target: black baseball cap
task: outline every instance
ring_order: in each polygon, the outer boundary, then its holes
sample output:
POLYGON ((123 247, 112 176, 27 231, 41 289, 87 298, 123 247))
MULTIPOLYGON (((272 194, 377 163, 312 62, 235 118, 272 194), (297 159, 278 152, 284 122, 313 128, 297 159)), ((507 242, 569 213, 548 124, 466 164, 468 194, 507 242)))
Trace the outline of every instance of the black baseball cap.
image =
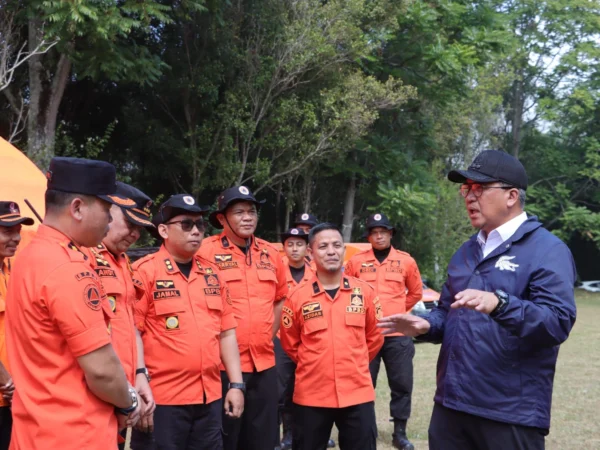
POLYGON ((304 232, 305 231, 299 228, 291 228, 285 232, 280 234, 282 244, 283 242, 284 244, 286 240, 290 238, 300 238, 304 240, 308 243, 308 234, 304 232))
POLYGON ((307 225, 312 227, 316 226, 319 222, 317 218, 313 215, 309 213, 301 213, 303 214, 298 214, 295 219, 294 224, 295 226, 302 225, 307 225))
POLYGON ((10 227, 15 226, 21 224, 28 226, 34 225, 34 221, 32 218, 26 217, 21 216, 19 207, 16 202, 8 201, 0 201, 0 226, 5 227, 10 227))
POLYGON ((66 157, 55 157, 51 160, 49 168, 46 174, 47 182, 47 189, 63 192, 94 196, 98 197, 110 203, 126 208, 133 208, 135 204, 132 200, 123 198, 116 195, 117 188, 116 183, 116 169, 112 164, 102 161, 86 159, 66 157))
POLYGON ((117 182, 117 190, 116 195, 121 198, 132 200, 136 205, 132 208, 121 208, 126 219, 135 225, 147 228, 155 228, 155 225, 151 221, 151 209, 153 202, 148 196, 138 189, 132 186, 122 182, 117 182))
POLYGON ((389 218, 385 214, 381 213, 376 213, 369 216, 366 221, 366 231, 364 235, 365 239, 369 234, 372 229, 378 227, 382 227, 388 230, 392 230, 394 235, 396 231, 395 227, 390 224, 389 218))
POLYGON ((161 205, 158 211, 154 216, 152 222, 155 226, 169 222, 174 217, 184 214, 206 214, 209 209, 207 206, 201 206, 197 204, 195 199, 191 195, 185 194, 177 194, 172 196, 161 205))
POLYGON ((265 200, 257 200, 254 196, 250 189, 245 186, 234 186, 225 190, 219 195, 217 203, 218 205, 218 209, 210 214, 209 221, 213 227, 219 229, 223 228, 217 218, 217 214, 223 214, 225 211, 233 202, 246 201, 254 203, 258 208, 265 203, 265 200))
POLYGON ((497 150, 487 150, 480 153, 473 161, 467 170, 452 170, 448 175, 449 180, 456 183, 464 183, 469 179, 475 182, 480 183, 503 182, 514 187, 527 190, 528 180, 525 169, 519 160, 513 156, 503 151, 497 150))

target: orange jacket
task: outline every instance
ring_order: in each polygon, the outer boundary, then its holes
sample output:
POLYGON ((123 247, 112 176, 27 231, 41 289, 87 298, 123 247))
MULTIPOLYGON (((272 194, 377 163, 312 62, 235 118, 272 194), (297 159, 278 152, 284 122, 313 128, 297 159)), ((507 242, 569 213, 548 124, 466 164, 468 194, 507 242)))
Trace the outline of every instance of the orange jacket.
POLYGON ((241 362, 242 372, 263 371, 275 365, 273 340, 274 303, 285 300, 288 290, 284 266, 279 251, 263 239, 253 238, 248 257, 223 234, 204 239, 199 252, 202 257, 217 265, 220 275, 227 283, 230 292, 234 310, 238 325, 236 330, 241 362))
MULTIPOLYGON (((282 259, 283 263, 286 268, 286 280, 289 292, 295 287, 299 284, 311 280, 315 274, 315 270, 311 264, 307 261, 305 264, 305 272, 303 277, 300 283, 297 283, 292 276, 289 264, 289 260, 286 255, 282 259)), ((279 329, 277 333, 277 337, 280 338, 281 329, 279 329)))
POLYGON ((14 262, 7 297, 7 336, 9 360, 15 387, 12 409, 13 425, 10 449, 15 450, 50 449, 73 450, 104 450, 117 447, 117 421, 113 406, 101 400, 88 389, 84 373, 76 359, 111 343, 109 327, 113 315, 99 278, 93 270, 86 255, 71 242, 67 236, 48 226, 40 225, 37 234, 14 262))
POLYGON ((309 281, 301 284, 291 292, 282 312, 281 344, 284 350, 297 365, 293 402, 307 406, 341 408, 375 400, 375 394, 369 370, 369 363, 376 355, 383 344, 383 337, 380 330, 376 328, 377 318, 383 314, 372 287, 366 283, 353 277, 343 276, 340 288, 333 300, 328 296, 316 275, 309 281))
POLYGON ((132 279, 133 272, 127 256, 124 254, 113 256, 103 244, 95 248, 84 249, 92 266, 99 277, 106 293, 114 317, 111 321, 111 335, 114 349, 121 362, 130 385, 135 386, 137 363, 137 349, 136 332, 133 308, 137 298, 140 294, 136 289, 132 279))
POLYGON ((209 403, 222 398, 220 371, 220 336, 222 332, 237 327, 227 288, 214 265, 196 254, 188 280, 183 274, 164 246, 157 253, 149 255, 134 264, 134 280, 145 292, 134 307, 136 323, 142 335, 146 366, 152 378, 152 390, 157 405, 184 405, 209 403))
MULTIPOLYGON (((371 249, 356 254, 347 262, 345 272, 350 276, 356 277, 366 281, 375 288, 376 294, 379 298, 386 315, 387 316, 406 312, 411 310, 416 303, 422 299, 422 281, 418 267, 414 259, 407 253, 397 250, 392 247, 387 258, 380 264, 371 249)), ((400 332, 387 336, 400 336, 400 332)))
MULTIPOLYGON (((10 273, 10 260, 5 260, 0 267, 1 271, 0 272, 0 361, 8 372, 10 373, 8 361, 6 342, 6 325, 5 321, 6 301, 7 290, 10 273)), ((4 406, 8 406, 8 404, 0 395, 0 407, 4 406)))

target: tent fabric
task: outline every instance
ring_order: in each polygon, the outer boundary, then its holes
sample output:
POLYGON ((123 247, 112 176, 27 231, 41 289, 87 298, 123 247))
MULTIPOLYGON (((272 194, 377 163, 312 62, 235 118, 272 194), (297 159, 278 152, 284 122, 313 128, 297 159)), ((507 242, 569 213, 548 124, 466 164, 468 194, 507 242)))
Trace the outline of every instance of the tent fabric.
POLYGON ((27 156, 0 136, 0 200, 18 202, 22 215, 33 218, 35 223, 31 227, 24 226, 22 230, 22 240, 19 246, 19 252, 27 245, 34 235, 40 222, 26 204, 25 199, 30 202, 43 219, 45 211, 44 198, 47 182, 45 176, 27 156))

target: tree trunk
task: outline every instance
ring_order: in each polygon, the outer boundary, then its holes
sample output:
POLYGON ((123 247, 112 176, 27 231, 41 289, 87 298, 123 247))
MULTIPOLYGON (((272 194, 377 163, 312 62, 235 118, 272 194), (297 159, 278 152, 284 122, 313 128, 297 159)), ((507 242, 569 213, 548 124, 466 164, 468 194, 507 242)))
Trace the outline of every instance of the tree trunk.
POLYGON ((281 180, 278 184, 277 189, 275 205, 275 216, 276 234, 279 236, 281 233, 281 216, 280 211, 281 205, 282 191, 282 187, 283 183, 281 180))
POLYGON ((519 158, 522 130, 524 101, 523 94, 523 82, 521 77, 514 81, 513 90, 512 122, 512 152, 515 158, 519 158))
POLYGON ((311 207, 312 185, 311 168, 305 172, 303 190, 302 207, 302 211, 306 212, 310 212, 311 207))
POLYGON ((354 217, 354 208, 356 189, 356 174, 353 173, 350 180, 346 194, 346 197, 344 207, 343 221, 342 230, 342 234, 345 242, 350 242, 352 234, 352 230, 354 217))
MULTIPOLYGON (((56 67, 44 67, 44 61, 51 60, 46 54, 35 54, 28 60, 29 70, 29 110, 27 118, 28 142, 28 155, 42 171, 46 170, 54 154, 56 127, 58 112, 71 71, 71 62, 65 54, 61 54, 56 67)), ((40 42, 42 25, 39 19, 30 19, 28 26, 28 43, 30 51, 34 50, 40 42)))
POLYGON ((285 221, 284 226, 284 230, 288 230, 290 226, 290 216, 291 216, 294 203, 293 202, 293 196, 290 194, 285 197, 286 202, 285 221))

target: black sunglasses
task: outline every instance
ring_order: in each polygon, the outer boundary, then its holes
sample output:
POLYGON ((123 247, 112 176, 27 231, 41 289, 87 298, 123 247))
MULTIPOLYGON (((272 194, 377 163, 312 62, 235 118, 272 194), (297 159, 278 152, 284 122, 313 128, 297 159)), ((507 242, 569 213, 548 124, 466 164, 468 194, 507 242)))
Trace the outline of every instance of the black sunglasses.
POLYGON ((196 226, 199 232, 205 232, 205 224, 203 219, 191 220, 193 219, 183 219, 185 220, 178 221, 166 222, 167 225, 171 224, 175 224, 180 223, 181 227, 184 232, 188 232, 192 231, 193 227, 196 226))

